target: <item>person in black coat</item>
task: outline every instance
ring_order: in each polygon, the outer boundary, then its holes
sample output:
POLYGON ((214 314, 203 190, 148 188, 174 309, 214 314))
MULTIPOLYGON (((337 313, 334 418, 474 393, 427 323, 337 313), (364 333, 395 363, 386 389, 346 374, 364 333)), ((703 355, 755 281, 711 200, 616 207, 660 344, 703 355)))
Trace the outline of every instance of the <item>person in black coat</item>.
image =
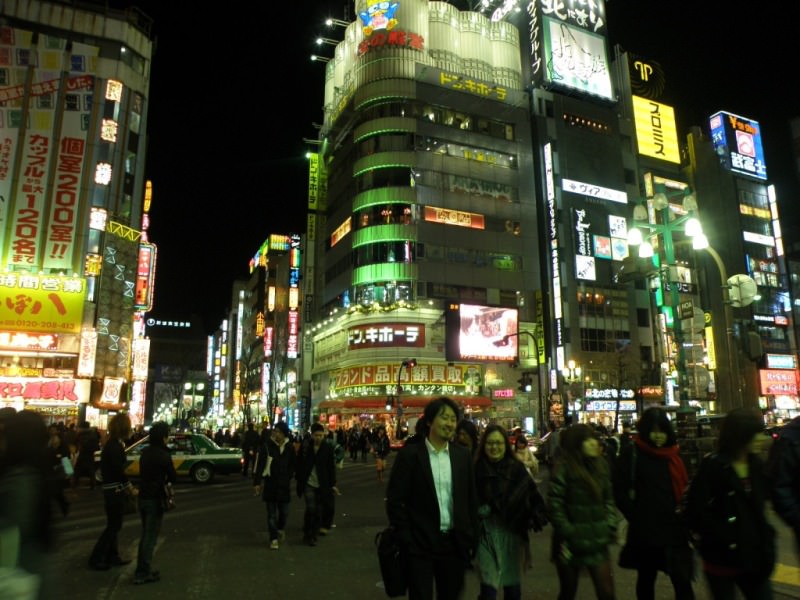
POLYGON ((305 499, 304 528, 304 543, 310 546, 315 546, 322 522, 322 507, 328 494, 339 493, 336 484, 336 471, 333 447, 325 442, 326 436, 324 426, 318 422, 311 425, 311 436, 303 442, 298 459, 296 478, 297 496, 305 499))
POLYGON ((163 518, 165 502, 167 498, 165 486, 175 483, 177 476, 166 442, 169 435, 169 426, 164 422, 156 422, 151 426, 147 446, 143 450, 140 457, 140 488, 138 500, 141 523, 141 534, 138 549, 137 564, 134 577, 134 584, 143 584, 160 580, 160 572, 151 570, 151 563, 163 518))
POLYGON ((619 562, 620 567, 637 569, 636 596, 638 600, 652 600, 655 596, 655 582, 659 571, 663 571, 671 578, 676 600, 693 600, 695 596, 692 588, 693 568, 693 551, 690 545, 688 529, 675 513, 688 482, 688 475, 680 454, 675 431, 665 410, 660 407, 651 407, 644 411, 638 425, 638 433, 624 449, 616 462, 613 480, 614 495, 617 506, 628 522, 627 538, 619 562))
POLYGON ((476 550, 478 533, 478 503, 472 457, 470 451, 461 445, 452 441, 460 412, 457 404, 449 398, 440 397, 427 404, 415 434, 418 441, 408 440, 395 459, 387 489, 386 507, 390 525, 396 529, 402 550, 410 600, 432 600, 435 581, 437 600, 457 600, 464 586, 465 571, 476 550))
POLYGON ((284 541, 291 493, 290 484, 296 468, 296 457, 288 425, 284 422, 277 422, 271 435, 259 448, 253 475, 255 494, 260 496, 266 504, 268 529, 271 549, 278 549, 280 542, 284 541))
POLYGON ((800 417, 796 417, 782 428, 778 439, 774 441, 775 448, 770 450, 770 455, 774 455, 774 466, 771 474, 772 496, 773 508, 786 524, 790 526, 794 532, 797 551, 800 555, 800 417))
POLYGON ((700 540, 698 549, 703 561, 703 569, 712 597, 716 600, 726 600, 734 597, 734 590, 737 586, 747 600, 767 600, 772 598, 770 577, 775 563, 775 531, 766 518, 765 503, 769 496, 769 490, 763 471, 763 464, 758 455, 765 440, 763 417, 758 409, 738 408, 731 411, 725 416, 720 431, 717 451, 704 458, 687 491, 686 514, 690 528, 700 540))

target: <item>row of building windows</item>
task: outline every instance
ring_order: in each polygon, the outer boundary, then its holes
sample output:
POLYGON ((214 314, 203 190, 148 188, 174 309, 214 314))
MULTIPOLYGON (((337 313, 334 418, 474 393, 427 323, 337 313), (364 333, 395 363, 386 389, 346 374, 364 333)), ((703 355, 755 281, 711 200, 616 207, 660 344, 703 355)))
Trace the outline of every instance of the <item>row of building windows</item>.
POLYGON ((363 117, 362 122, 388 117, 409 117, 455 128, 466 131, 471 131, 499 139, 511 141, 515 140, 515 133, 513 125, 499 121, 455 110, 451 108, 433 105, 413 100, 407 100, 401 101, 393 100, 372 106, 362 112, 363 117))

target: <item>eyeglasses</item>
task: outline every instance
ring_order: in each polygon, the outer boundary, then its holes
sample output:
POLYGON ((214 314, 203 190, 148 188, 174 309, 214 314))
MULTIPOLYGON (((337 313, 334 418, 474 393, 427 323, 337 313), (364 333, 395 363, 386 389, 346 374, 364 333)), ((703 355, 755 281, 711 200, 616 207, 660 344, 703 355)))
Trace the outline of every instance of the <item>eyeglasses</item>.
POLYGON ((492 447, 505 446, 505 442, 499 441, 491 441, 484 444, 488 447, 492 447))

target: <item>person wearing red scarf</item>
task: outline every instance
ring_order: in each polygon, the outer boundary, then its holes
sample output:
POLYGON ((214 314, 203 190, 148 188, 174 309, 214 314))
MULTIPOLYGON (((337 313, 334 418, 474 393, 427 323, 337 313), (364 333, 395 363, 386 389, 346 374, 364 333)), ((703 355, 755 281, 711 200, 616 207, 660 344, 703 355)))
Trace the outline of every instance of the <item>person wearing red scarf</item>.
POLYGON ((619 567, 637 570, 636 600, 652 600, 655 596, 655 583, 659 570, 670 577, 676 600, 693 600, 694 552, 689 543, 689 530, 675 511, 688 484, 688 474, 681 456, 674 428, 665 410, 661 407, 649 407, 641 416, 633 442, 624 449, 616 463, 613 476, 614 495, 618 508, 628 522, 627 540, 619 555, 619 567))

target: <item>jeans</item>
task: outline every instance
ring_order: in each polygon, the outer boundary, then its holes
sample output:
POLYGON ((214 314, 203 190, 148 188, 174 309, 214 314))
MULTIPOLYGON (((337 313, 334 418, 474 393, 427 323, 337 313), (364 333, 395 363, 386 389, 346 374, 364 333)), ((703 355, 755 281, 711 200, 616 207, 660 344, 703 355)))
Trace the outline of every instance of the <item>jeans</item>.
POLYGON ((289 502, 274 502, 266 501, 267 515, 267 522, 270 539, 270 541, 278 540, 278 531, 284 531, 286 526, 288 516, 289 502))
POLYGON ((322 501, 320 489, 306 484, 304 495, 305 502, 304 525, 304 539, 316 539, 318 531, 321 525, 321 519, 322 501))
POLYGON ((104 490, 104 507, 106 515, 106 526, 96 543, 88 561, 92 564, 108 564, 120 558, 118 548, 118 534, 122 527, 125 493, 112 490, 104 490))
POLYGON ((151 562, 163 519, 163 515, 162 500, 155 498, 139 499, 139 512, 141 519, 142 527, 138 550, 137 562, 135 576, 144 577, 151 573, 151 562))

